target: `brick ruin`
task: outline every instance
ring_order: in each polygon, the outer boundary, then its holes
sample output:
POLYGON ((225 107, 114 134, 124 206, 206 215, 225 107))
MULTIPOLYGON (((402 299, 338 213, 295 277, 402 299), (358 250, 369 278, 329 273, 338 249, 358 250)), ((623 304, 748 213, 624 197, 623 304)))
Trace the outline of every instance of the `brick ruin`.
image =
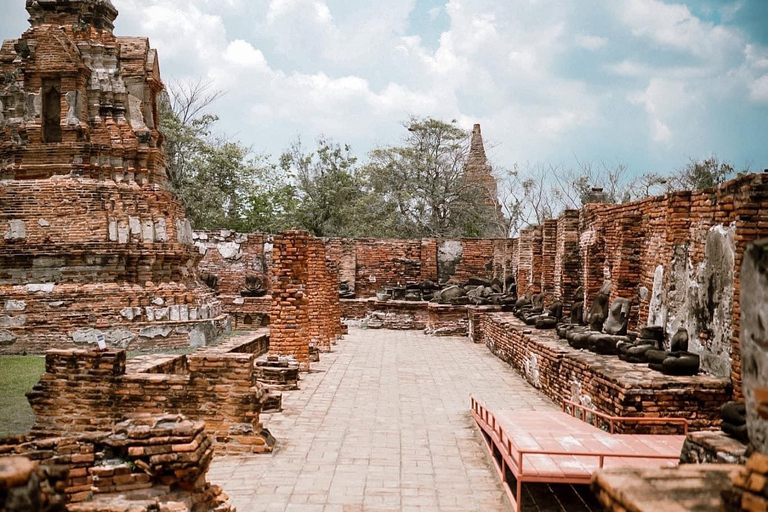
POLYGON ((163 89, 157 56, 146 38, 116 37, 112 30, 117 11, 108 0, 27 1, 31 27, 18 39, 4 41, 0 54, 0 233, 0 353, 41 352, 49 348, 88 346, 102 333, 110 346, 124 348, 202 346, 229 327, 213 292, 195 278, 197 255, 182 203, 167 189, 162 135, 157 129, 157 97, 163 89))
POLYGON ((177 415, 156 416, 138 415, 118 424, 110 431, 77 436, 73 435, 31 440, 20 438, 9 444, 0 445, 0 483, 0 509, 9 512, 105 512, 110 511, 153 512, 157 511, 192 512, 234 512, 221 488, 208 482, 206 476, 213 454, 212 441, 205 431, 204 421, 192 421, 177 415))
POLYGON ((223 312, 230 316, 232 329, 245 330, 257 328, 268 324, 271 308, 272 270, 272 236, 264 233, 243 234, 225 230, 203 232, 193 232, 194 244, 202 258, 197 267, 202 280, 217 293, 223 312))
POLYGON ((688 437, 687 445, 697 445, 694 450, 684 446, 682 462, 695 462, 699 464, 683 464, 675 468, 648 470, 617 469, 600 471, 593 477, 592 490, 607 512, 633 510, 639 512, 654 512, 658 510, 706 510, 732 512, 766 510, 768 506, 768 490, 765 484, 768 477, 768 439, 766 435, 768 415, 768 339, 766 315, 768 300, 768 240, 761 238, 748 246, 739 256, 741 270, 739 274, 741 285, 738 297, 743 315, 741 324, 741 355, 743 363, 743 380, 744 410, 749 440, 749 451, 741 444, 740 454, 735 439, 708 433, 709 439, 703 439, 703 435, 688 437), (706 452, 717 452, 714 457, 706 452))
POLYGON ((669 334, 682 325, 691 333, 691 350, 701 355, 703 368, 709 375, 731 381, 736 398, 741 396, 739 277, 742 253, 749 242, 768 235, 768 173, 748 175, 707 190, 675 193, 624 204, 591 204, 580 210, 566 210, 559 218, 522 231, 516 239, 412 240, 329 239, 325 244, 340 270, 340 279, 348 281, 358 298, 342 301, 342 317, 359 318, 381 307, 372 297, 378 289, 429 280, 464 282, 468 277, 499 278, 515 275, 519 295, 544 292, 563 302, 566 315, 579 285, 584 288, 584 311, 606 279, 612 281, 610 300, 621 297, 631 300, 630 330, 646 325, 662 325, 669 334))

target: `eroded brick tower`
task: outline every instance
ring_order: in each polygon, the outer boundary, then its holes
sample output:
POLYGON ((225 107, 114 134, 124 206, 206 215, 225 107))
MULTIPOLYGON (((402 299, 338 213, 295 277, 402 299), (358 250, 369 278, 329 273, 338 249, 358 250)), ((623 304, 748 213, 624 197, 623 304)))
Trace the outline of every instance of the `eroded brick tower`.
POLYGON ((489 237, 504 237, 508 236, 504 231, 504 219, 498 197, 498 186, 496 178, 492 175, 492 168, 488 163, 481 132, 480 124, 475 124, 473 128, 469 152, 466 165, 464 170, 465 176, 469 181, 480 187, 484 196, 484 202, 488 210, 490 218, 484 236, 489 237))
POLYGON ((31 26, 19 39, 3 41, 0 58, 0 352, 36 351, 79 343, 93 343, 101 332, 109 344, 131 346, 202 344, 227 324, 211 291, 197 281, 193 271, 196 258, 190 225, 181 202, 166 188, 165 157, 162 148, 163 137, 157 128, 157 96, 163 90, 156 53, 145 38, 117 37, 112 33, 117 11, 109 0, 26 0, 31 26))

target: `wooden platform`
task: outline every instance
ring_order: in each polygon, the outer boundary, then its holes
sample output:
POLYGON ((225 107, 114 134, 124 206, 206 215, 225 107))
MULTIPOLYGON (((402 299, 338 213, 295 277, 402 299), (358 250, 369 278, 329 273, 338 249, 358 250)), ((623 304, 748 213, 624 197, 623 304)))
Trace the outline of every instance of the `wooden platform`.
MULTIPOLYGON (((558 411, 518 411, 504 410, 491 412, 472 397, 471 408, 473 417, 480 428, 508 495, 516 510, 520 512, 520 502, 522 483, 529 482, 589 484, 596 470, 604 468, 647 468, 672 467, 677 465, 685 435, 652 435, 614 434, 591 425, 571 415, 558 411), (514 483, 517 492, 511 491, 514 483)), ((624 420, 581 408, 582 417, 606 424, 609 430, 614 430, 613 422, 624 420)), ((644 419, 640 421, 668 421, 662 417, 654 420, 644 419)), ((574 409, 580 406, 570 404, 574 409)))

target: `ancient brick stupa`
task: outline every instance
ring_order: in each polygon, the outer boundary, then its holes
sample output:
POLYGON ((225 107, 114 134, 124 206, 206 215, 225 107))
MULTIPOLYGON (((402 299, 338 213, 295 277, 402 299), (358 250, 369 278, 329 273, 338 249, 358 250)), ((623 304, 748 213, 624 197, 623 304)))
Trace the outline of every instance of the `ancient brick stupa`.
POLYGON ((102 334, 108 344, 127 347, 202 344, 225 326, 226 319, 209 289, 197 281, 194 273, 195 255, 191 229, 181 202, 167 189, 162 135, 157 129, 157 98, 163 89, 156 54, 145 38, 115 37, 112 28, 118 12, 109 0, 26 0, 31 26, 18 40, 5 40, 0 51, 0 353, 33 352, 80 343, 86 348, 102 334))
POLYGON ((480 124, 475 124, 473 128, 467 160, 464 170, 465 178, 481 188, 485 205, 487 206, 492 217, 484 236, 505 238, 509 235, 503 232, 504 221, 498 197, 498 188, 497 181, 492 172, 492 168, 488 163, 481 132, 480 124))

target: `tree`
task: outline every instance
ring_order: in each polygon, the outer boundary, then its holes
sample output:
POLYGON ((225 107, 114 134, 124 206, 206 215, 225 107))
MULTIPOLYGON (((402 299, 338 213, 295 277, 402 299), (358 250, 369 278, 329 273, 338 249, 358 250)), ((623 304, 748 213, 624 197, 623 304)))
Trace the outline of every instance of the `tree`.
POLYGON ((502 170, 502 178, 500 182, 500 192, 502 209, 507 226, 505 232, 512 236, 516 236, 521 229, 542 224, 546 220, 553 218, 560 210, 560 204, 556 202, 552 186, 548 178, 555 170, 552 166, 546 167, 540 165, 532 166, 528 165, 524 170, 516 163, 512 170, 502 170))
MULTIPOLYGON (((668 191, 681 190, 697 190, 715 186, 736 176, 737 173, 734 167, 730 162, 720 161, 716 155, 713 155, 708 158, 703 160, 689 159, 689 162, 683 167, 676 170, 672 175, 668 183, 668 191)), ((743 170, 738 172, 739 175, 747 173, 750 170, 746 166, 743 170)))
POLYGON ((364 171, 371 192, 381 197, 390 215, 386 220, 394 236, 411 237, 447 237, 478 236, 485 232, 488 222, 492 218, 484 201, 486 195, 479 185, 465 179, 464 171, 469 149, 469 133, 450 123, 430 118, 411 117, 404 125, 407 130, 401 145, 375 149, 369 155, 369 162, 364 171))
POLYGON ((276 231, 288 228, 295 203, 293 189, 266 156, 253 156, 250 149, 221 135, 212 134, 212 127, 219 117, 208 112, 211 105, 222 95, 222 91, 212 91, 207 81, 172 83, 160 102, 160 128, 165 136, 165 148, 168 158, 167 172, 170 189, 176 193, 185 205, 190 220, 195 229, 214 229, 223 228, 241 231, 276 231))
POLYGON ((360 223, 357 212, 364 195, 355 167, 357 160, 352 154, 349 145, 340 146, 324 136, 317 139, 317 149, 311 153, 305 153, 300 139, 294 142, 280 158, 280 168, 295 180, 297 202, 294 213, 297 225, 305 229, 315 236, 354 236, 359 233, 360 223))
POLYGON ((206 140, 210 135, 211 126, 218 120, 217 116, 206 112, 207 108, 223 95, 223 91, 211 89, 211 83, 200 79, 196 81, 183 81, 171 83, 160 97, 159 105, 160 129, 165 137, 164 147, 167 157, 166 172, 168 176, 170 188, 184 199, 184 184, 195 172, 192 163, 202 150, 206 140))

